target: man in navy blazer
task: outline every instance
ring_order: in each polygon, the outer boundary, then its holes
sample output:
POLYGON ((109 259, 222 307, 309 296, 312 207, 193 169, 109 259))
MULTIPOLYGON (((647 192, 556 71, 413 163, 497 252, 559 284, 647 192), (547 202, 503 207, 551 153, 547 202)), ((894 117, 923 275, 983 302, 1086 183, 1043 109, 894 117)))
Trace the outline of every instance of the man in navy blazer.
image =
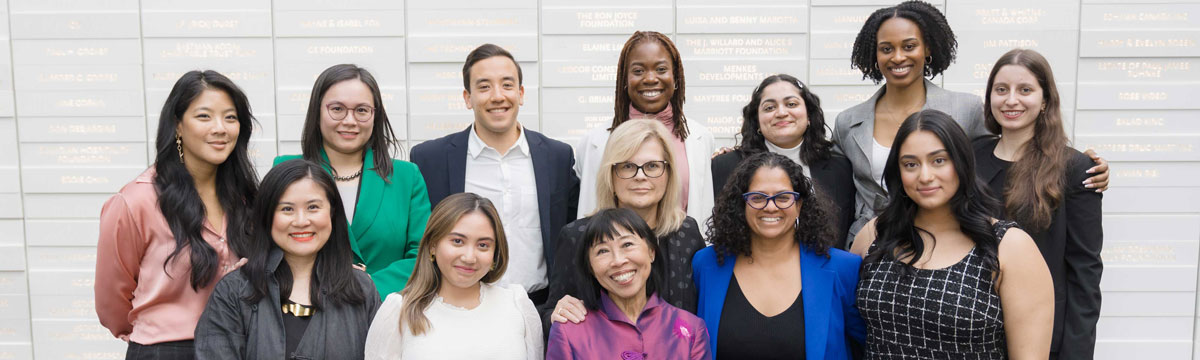
POLYGON ((469 54, 463 67, 464 97, 467 108, 474 112, 474 123, 465 130, 417 145, 411 150, 411 159, 419 168, 426 182, 431 204, 435 205, 449 195, 462 192, 473 192, 491 200, 500 214, 509 246, 509 264, 505 275, 498 282, 502 284, 519 283, 527 290, 532 301, 540 307, 547 297, 548 271, 552 267, 557 235, 562 227, 575 219, 580 181, 573 171, 574 156, 570 146, 523 127, 516 119, 524 95, 522 70, 509 52, 495 45, 485 43, 469 54))

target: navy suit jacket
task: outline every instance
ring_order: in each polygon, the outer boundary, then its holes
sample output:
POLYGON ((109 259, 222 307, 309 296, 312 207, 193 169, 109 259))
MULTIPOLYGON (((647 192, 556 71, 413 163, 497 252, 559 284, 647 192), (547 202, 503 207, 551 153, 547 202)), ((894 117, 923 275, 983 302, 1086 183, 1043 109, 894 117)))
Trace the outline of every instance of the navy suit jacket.
MULTIPOLYGON (((866 327, 855 305, 855 300, 861 257, 845 251, 831 248, 828 257, 816 254, 805 246, 801 246, 801 278, 802 284, 806 359, 833 359, 842 360, 852 358, 847 339, 853 339, 861 344, 865 342, 866 327)), ((709 246, 696 253, 693 259, 693 277, 699 291, 698 315, 703 319, 708 328, 711 353, 715 355, 722 311, 736 260, 734 257, 726 257, 723 263, 718 263, 714 246, 709 246)))
MULTIPOLYGON (((574 159, 572 149, 568 144, 548 138, 540 133, 523 128, 531 152, 537 190, 538 206, 544 256, 548 269, 552 269, 557 236, 564 225, 575 220, 580 182, 573 169, 574 159)), ((468 142, 472 126, 466 130, 419 144, 411 149, 411 161, 417 165, 427 185, 430 203, 435 207, 443 199, 452 194, 464 192, 468 142)))

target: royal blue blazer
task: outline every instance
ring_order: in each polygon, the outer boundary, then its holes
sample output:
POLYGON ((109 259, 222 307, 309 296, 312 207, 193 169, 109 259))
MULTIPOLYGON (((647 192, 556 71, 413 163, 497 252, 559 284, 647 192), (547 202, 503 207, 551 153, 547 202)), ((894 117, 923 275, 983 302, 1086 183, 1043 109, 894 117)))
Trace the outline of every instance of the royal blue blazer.
MULTIPOLYGON (((848 338, 861 344, 865 343, 866 327, 855 305, 855 297, 861 261, 860 257, 842 250, 831 248, 828 257, 819 255, 802 245, 800 250, 803 299, 806 360, 831 359, 842 360, 851 358, 848 338)), ((711 353, 716 354, 722 310, 736 261, 736 257, 726 257, 723 264, 718 264, 715 248, 711 245, 695 253, 692 264, 694 280, 699 292, 698 314, 707 325, 710 338, 711 353)))

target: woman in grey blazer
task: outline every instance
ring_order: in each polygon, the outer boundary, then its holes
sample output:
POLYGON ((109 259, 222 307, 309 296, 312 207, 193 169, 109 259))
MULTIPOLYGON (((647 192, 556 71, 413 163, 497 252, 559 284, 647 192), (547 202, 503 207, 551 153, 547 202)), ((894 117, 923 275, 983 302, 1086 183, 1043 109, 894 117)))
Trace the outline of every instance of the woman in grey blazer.
MULTIPOLYGON (((834 129, 834 152, 848 158, 852 164, 854 184, 856 188, 855 218, 848 235, 851 239, 886 203, 886 191, 881 181, 883 166, 897 131, 904 119, 916 111, 932 109, 950 114, 972 138, 988 135, 983 123, 983 105, 980 98, 971 94, 948 91, 937 86, 928 79, 943 73, 954 60, 957 46, 956 38, 944 15, 930 4, 914 0, 878 10, 868 17, 854 43, 851 64, 876 83, 886 80, 884 85, 869 99, 838 114, 834 129)), ((1098 164, 1087 172, 1097 174, 1088 179, 1087 187, 1103 191, 1108 186, 1108 163, 1089 150, 1087 154, 1098 164)))

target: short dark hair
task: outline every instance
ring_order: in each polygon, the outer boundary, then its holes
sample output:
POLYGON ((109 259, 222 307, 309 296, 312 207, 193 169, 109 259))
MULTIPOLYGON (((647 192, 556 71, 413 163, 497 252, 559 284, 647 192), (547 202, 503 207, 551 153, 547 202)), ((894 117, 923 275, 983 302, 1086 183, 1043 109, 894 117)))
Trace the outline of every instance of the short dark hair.
POLYGON ((665 270, 665 263, 662 259, 666 254, 661 254, 656 235, 643 219, 630 209, 622 208, 602 209, 590 217, 576 252, 575 283, 583 285, 576 287, 578 294, 567 294, 577 296, 587 308, 595 310, 601 307, 601 295, 604 290, 596 279, 596 275, 592 273, 589 256, 591 247, 604 241, 616 237, 618 229, 626 229, 644 240, 648 248, 654 252, 655 257, 651 264, 651 269, 645 288, 647 297, 659 291, 665 282, 663 278, 665 270))
POLYGON ((807 164, 829 159, 833 145, 825 136, 827 125, 825 121, 819 98, 801 81, 793 76, 786 74, 776 74, 763 79, 759 85, 753 90, 750 102, 742 108, 743 122, 740 133, 740 143, 738 148, 745 156, 768 151, 765 137, 761 131, 761 125, 758 121, 758 108, 761 104, 763 91, 770 85, 781 82, 786 82, 798 88, 801 97, 805 103, 806 111, 808 115, 809 125, 803 136, 803 143, 801 147, 800 158, 807 164))
POLYGON ((302 132, 301 145, 303 158, 318 164, 328 165, 320 155, 324 141, 320 127, 321 115, 325 110, 322 104, 323 97, 332 86, 343 81, 356 79, 364 83, 372 93, 374 112, 373 134, 364 147, 373 151, 373 169, 365 168, 376 172, 385 182, 389 182, 392 169, 392 159, 391 150, 398 143, 383 103, 380 88, 372 74, 367 70, 353 64, 338 64, 325 69, 318 77, 313 86, 302 132))
POLYGON ((879 28, 887 20, 894 18, 904 18, 917 24, 922 34, 923 44, 927 48, 932 59, 925 64, 924 75, 928 77, 934 77, 944 72, 955 60, 957 44, 956 38, 944 15, 932 5, 921 1, 911 0, 891 7, 882 8, 872 13, 864 23, 854 42, 851 58, 853 67, 862 70, 865 79, 870 78, 877 84, 884 79, 881 71, 876 68, 876 45, 879 28))
POLYGON ((499 46, 489 43, 485 43, 472 51, 468 54, 463 67, 462 72, 463 85, 465 90, 470 91, 470 69, 475 63, 492 57, 501 56, 509 58, 517 69, 518 81, 518 85, 523 86, 523 73, 520 65, 515 59, 511 53, 499 46))

